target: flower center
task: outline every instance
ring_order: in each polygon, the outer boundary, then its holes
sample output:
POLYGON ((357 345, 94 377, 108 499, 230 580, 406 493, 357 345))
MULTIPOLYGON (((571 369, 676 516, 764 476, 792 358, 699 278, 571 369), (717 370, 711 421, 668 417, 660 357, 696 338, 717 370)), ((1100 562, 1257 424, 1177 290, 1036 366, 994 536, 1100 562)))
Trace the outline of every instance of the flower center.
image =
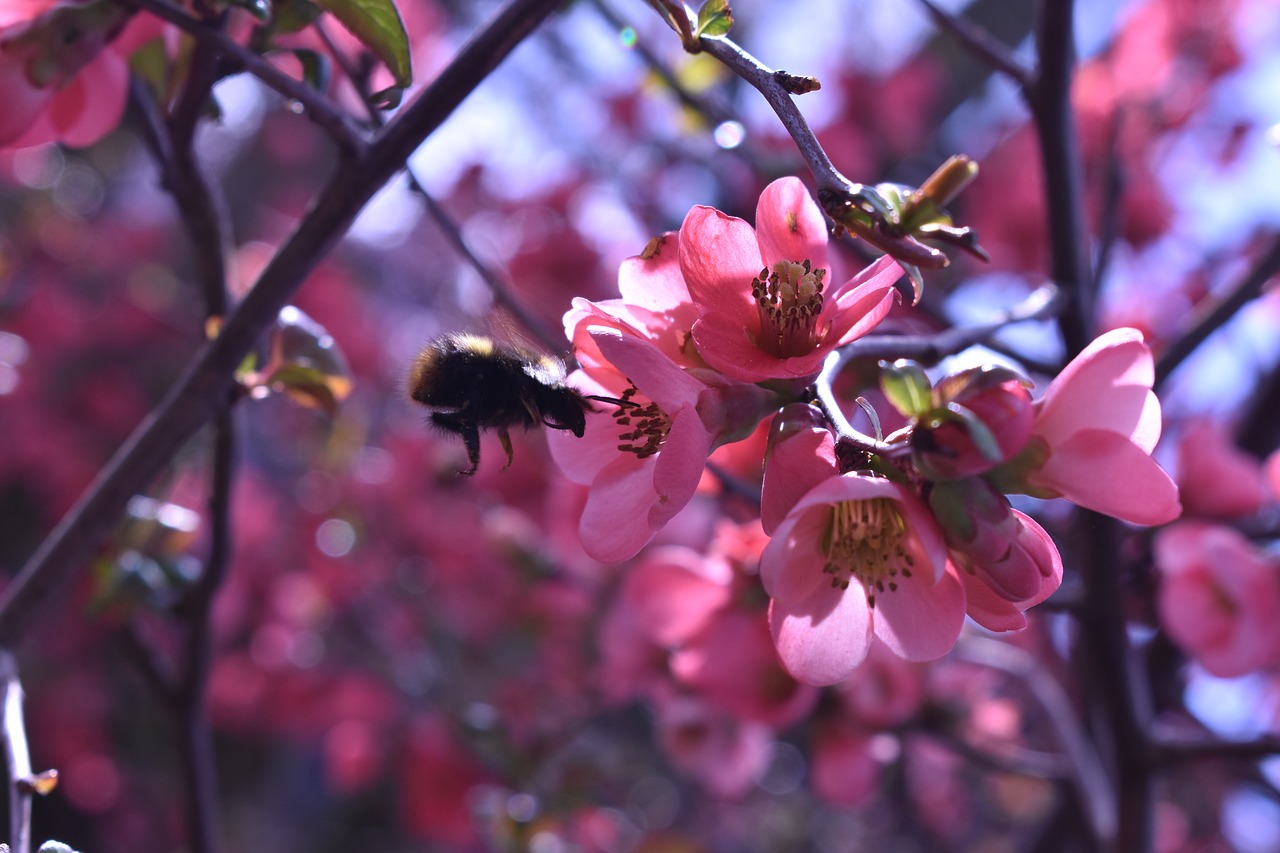
POLYGON ((671 419, 656 403, 650 402, 645 405, 635 402, 633 398, 639 393, 634 384, 625 390, 617 401, 617 407, 612 416, 620 429, 618 450, 631 453, 642 460, 659 452, 666 439, 671 427, 671 419))
POLYGON ((866 588, 869 607, 875 608, 877 594, 897 591, 899 577, 911 577, 916 560, 907 545, 907 531, 905 522, 891 499, 878 499, 843 501, 833 506, 825 547, 826 563, 822 571, 832 576, 832 587, 847 590, 851 578, 855 578, 866 588))
POLYGON ((808 259, 801 262, 777 261, 771 270, 765 269, 752 281, 752 293, 757 303, 761 324, 761 338, 757 344, 762 348, 781 359, 811 353, 821 342, 821 336, 815 333, 815 321, 823 306, 822 287, 826 272, 824 268, 813 269, 808 259))

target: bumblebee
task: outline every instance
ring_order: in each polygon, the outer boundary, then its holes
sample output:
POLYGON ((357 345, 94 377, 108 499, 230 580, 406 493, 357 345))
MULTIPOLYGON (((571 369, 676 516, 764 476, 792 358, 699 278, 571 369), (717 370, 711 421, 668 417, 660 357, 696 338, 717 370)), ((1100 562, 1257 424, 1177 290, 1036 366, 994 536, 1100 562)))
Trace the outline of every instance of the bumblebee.
POLYGON ((514 454, 508 429, 515 427, 531 428, 540 425, 584 436, 586 414, 592 407, 585 396, 564 384, 565 367, 559 360, 512 346, 500 345, 488 337, 453 333, 427 344, 414 360, 407 385, 411 399, 432 410, 431 423, 444 430, 462 436, 471 466, 460 474, 473 475, 479 466, 481 429, 496 429, 510 465, 514 454))

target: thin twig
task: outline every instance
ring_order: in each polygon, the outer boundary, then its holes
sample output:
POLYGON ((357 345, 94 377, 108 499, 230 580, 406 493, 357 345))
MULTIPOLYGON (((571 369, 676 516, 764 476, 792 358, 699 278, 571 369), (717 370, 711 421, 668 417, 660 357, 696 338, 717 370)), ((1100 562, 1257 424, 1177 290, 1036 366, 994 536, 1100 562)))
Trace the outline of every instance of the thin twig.
POLYGON ((927 366, 933 365, 972 346, 984 343, 994 334, 1010 324, 1052 318, 1064 307, 1065 301, 1059 288, 1052 284, 1046 284, 1029 294, 1017 305, 1003 312, 1000 317, 990 322, 970 326, 950 328, 929 336, 886 335, 867 335, 842 348, 841 353, 846 362, 857 358, 898 359, 911 359, 927 366))
POLYGON ((226 58, 246 71, 283 96, 302 105, 308 117, 324 130, 347 153, 358 156, 363 152, 367 142, 346 113, 322 93, 285 73, 264 58, 238 43, 219 29, 187 13, 167 0, 116 0, 122 4, 148 12, 188 33, 199 41, 211 44, 226 58))
POLYGON ((1209 758, 1259 760, 1280 754, 1280 736, 1272 734, 1245 740, 1236 740, 1207 736, 1196 738, 1189 738, 1157 734, 1153 741, 1157 761, 1166 764, 1209 758))
POLYGON ((798 148, 816 182, 819 191, 825 190, 845 194, 854 184, 836 169, 794 101, 790 92, 779 75, 784 73, 768 68, 730 39, 701 37, 702 50, 719 60, 740 77, 759 91, 773 109, 798 148))
POLYGON ((22 707, 23 697, 14 654, 6 648, 0 648, 0 699, 2 703, 2 726, 0 730, 0 745, 3 749, 6 773, 4 779, 9 792, 7 797, 11 847, 11 853, 29 853, 31 842, 31 807, 32 793, 25 783, 33 774, 26 736, 22 707))
POLYGON ((0 647, 20 642, 58 589, 81 568, 119 520, 125 506, 204 424, 225 408, 234 373, 258 337, 328 251, 332 249, 373 194, 399 170, 409 155, 447 118, 464 98, 535 28, 560 5, 559 0, 512 0, 463 47, 450 65, 386 126, 370 146, 367 157, 340 165, 306 215, 214 338, 197 353, 171 390, 105 466, 83 496, 46 539, 0 596, 0 647))
POLYGON ((961 659, 1007 673, 1022 682, 1040 707, 1056 734, 1061 748, 1068 761, 1075 785, 1095 838, 1106 839, 1115 836, 1114 793, 1111 783, 1093 747, 1073 712, 1073 704, 1060 685, 1046 673, 1029 653, 1014 646, 987 637, 965 636, 957 644, 954 654, 961 659))
POLYGON ((1216 330, 1236 314, 1239 310, 1258 296, 1267 282, 1280 273, 1280 237, 1278 237, 1256 263, 1234 286, 1218 297, 1205 299, 1197 306, 1189 329, 1170 344, 1161 354, 1155 365, 1155 380, 1157 387, 1216 330))
POLYGON ((938 8, 931 0, 918 0, 939 28, 951 34, 971 53, 997 72, 1002 73, 1023 88, 1029 86, 1032 78, 1031 71, 1020 63, 1009 48, 983 29, 966 19, 938 8))
MULTIPOLYGON (((479 257, 466 239, 457 223, 429 192, 418 178, 412 166, 406 162, 405 171, 411 189, 420 195, 429 215, 454 249, 472 268, 488 288, 495 302, 509 313, 535 338, 551 352, 564 351, 564 336, 554 333, 516 298, 509 283, 509 277, 490 266, 479 257)), ((327 32, 321 29, 321 36, 334 55, 336 60, 364 105, 374 127, 381 128, 387 120, 374 103, 366 75, 361 75, 341 50, 328 36, 327 32)))

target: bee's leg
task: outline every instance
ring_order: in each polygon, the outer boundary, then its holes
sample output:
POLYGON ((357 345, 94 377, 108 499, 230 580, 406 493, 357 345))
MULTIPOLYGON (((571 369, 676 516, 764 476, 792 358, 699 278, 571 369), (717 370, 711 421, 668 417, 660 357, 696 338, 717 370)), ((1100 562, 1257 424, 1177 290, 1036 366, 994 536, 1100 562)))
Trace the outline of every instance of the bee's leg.
POLYGON ((507 462, 503 469, 504 470, 510 467, 513 461, 513 448, 509 431, 505 428, 499 428, 497 431, 500 442, 507 456, 507 462))
POLYGON ((432 420, 435 425, 450 432, 456 433, 462 437, 471 466, 468 470, 460 471, 461 475, 468 476, 473 475, 478 468, 480 457, 480 438, 478 429, 473 423, 460 417, 458 413, 448 412, 437 412, 432 414, 432 420))

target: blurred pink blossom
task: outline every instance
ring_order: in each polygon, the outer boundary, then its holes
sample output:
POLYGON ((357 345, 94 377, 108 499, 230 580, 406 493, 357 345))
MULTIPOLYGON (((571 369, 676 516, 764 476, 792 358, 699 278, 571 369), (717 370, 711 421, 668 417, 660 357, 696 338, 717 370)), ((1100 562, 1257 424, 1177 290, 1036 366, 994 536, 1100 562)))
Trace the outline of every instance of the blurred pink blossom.
POLYGON ((893 285, 902 272, 893 258, 883 257, 846 282, 837 284, 827 280, 831 275, 827 229, 822 213, 798 178, 777 179, 766 188, 758 202, 755 229, 742 220, 705 206, 694 207, 686 217, 679 234, 679 257, 683 278, 700 314, 692 333, 702 359, 727 375, 749 383, 778 378, 806 378, 817 374, 828 352, 867 333, 885 317, 895 300, 893 285))
POLYGON ((1179 444, 1178 484, 1185 515, 1208 518, 1227 519, 1251 515, 1257 512, 1266 499, 1261 462, 1233 445, 1221 427, 1209 421, 1199 421, 1188 427, 1179 444))
POLYGON ((1244 536, 1232 528, 1188 520, 1157 533, 1154 545, 1155 558, 1162 577, 1156 604, 1162 626, 1173 641, 1214 676, 1233 677, 1280 664, 1280 632, 1275 629, 1280 620, 1280 565, 1256 551, 1244 536))

